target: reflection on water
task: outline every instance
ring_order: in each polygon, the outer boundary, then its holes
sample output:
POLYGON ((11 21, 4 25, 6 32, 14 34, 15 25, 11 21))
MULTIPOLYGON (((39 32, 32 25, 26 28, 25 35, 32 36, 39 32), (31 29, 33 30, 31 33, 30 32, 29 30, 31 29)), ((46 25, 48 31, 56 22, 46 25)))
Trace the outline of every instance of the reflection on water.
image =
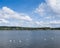
POLYGON ((1 30, 0 33, 0 48, 60 48, 60 31, 58 30, 35 30, 29 31, 31 30, 27 31, 29 30, 1 30))

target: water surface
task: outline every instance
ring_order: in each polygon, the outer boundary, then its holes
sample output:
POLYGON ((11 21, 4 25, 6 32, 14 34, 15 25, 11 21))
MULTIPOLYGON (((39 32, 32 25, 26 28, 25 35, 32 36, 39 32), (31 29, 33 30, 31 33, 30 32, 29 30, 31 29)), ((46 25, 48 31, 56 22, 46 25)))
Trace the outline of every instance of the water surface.
POLYGON ((60 30, 0 30, 0 48, 60 48, 60 30))

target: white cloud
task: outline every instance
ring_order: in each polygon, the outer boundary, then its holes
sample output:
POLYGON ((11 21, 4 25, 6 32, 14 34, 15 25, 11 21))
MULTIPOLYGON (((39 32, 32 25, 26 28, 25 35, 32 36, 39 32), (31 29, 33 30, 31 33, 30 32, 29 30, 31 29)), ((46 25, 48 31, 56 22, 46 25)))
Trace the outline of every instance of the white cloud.
POLYGON ((60 0, 45 0, 45 2, 43 2, 38 6, 40 7, 36 8, 35 13, 39 14, 42 18, 43 23, 36 22, 38 23, 36 24, 42 24, 44 26, 45 25, 49 26, 49 25, 52 26, 54 26, 51 24, 56 24, 56 25, 60 24, 60 0), (47 25, 47 24, 48 24, 48 25, 47 25))
POLYGON ((43 28, 44 24, 42 21, 36 21, 35 24, 37 24, 40 28, 42 26, 43 28))
POLYGON ((17 19, 25 20, 30 21, 32 21, 32 19, 29 15, 22 13, 18 13, 7 7, 3 7, 2 9, 2 13, 3 13, 5 17, 9 17, 10 18, 11 17, 17 19))
MULTIPOLYGON (((32 20, 27 14, 25 17, 21 17, 20 19, 29 21, 33 21, 32 20)), ((23 16, 24 16, 24 15, 23 14, 23 16)))
POLYGON ((5 13, 13 15, 11 14, 15 14, 15 12, 9 8, 7 7, 2 7, 2 11, 5 13))
POLYGON ((0 19, 0 23, 9 23, 9 21, 4 19, 0 19))
POLYGON ((50 24, 60 24, 60 20, 53 20, 55 21, 50 21, 50 24))
POLYGON ((38 22, 40 21, 36 21, 35 23, 39 25, 41 25, 46 24, 42 21, 38 22))
POLYGON ((46 0, 47 3, 50 8, 51 6, 51 8, 55 13, 59 13, 60 15, 60 0, 46 0))
POLYGON ((51 27, 51 24, 49 22, 39 21, 34 22, 40 27, 51 27))
POLYGON ((25 22, 28 21, 28 22, 31 22, 32 21, 32 18, 30 16, 24 13, 19 13, 14 11, 15 11, 7 7, 2 7, 2 9, 0 9, 0 25, 2 22, 3 24, 11 25, 11 26, 20 26, 24 23, 22 23, 24 20, 25 22), (13 20, 11 21, 11 20, 13 20), (22 21, 22 22, 21 22, 22 21))
POLYGON ((47 15, 45 16, 51 15, 55 16, 53 15, 58 16, 60 15, 60 0, 45 0, 45 2, 40 4, 38 8, 37 7, 35 12, 40 14, 42 16, 47 15), (49 13, 50 13, 50 14, 49 15, 49 13))

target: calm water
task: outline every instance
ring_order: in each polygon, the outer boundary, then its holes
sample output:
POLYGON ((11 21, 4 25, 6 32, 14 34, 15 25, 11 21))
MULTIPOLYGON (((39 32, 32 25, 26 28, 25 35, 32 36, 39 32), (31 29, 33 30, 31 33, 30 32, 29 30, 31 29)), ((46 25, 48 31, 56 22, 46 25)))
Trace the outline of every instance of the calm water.
POLYGON ((60 48, 60 30, 34 30, 30 31, 26 30, 1 30, 0 33, 0 48, 60 48))

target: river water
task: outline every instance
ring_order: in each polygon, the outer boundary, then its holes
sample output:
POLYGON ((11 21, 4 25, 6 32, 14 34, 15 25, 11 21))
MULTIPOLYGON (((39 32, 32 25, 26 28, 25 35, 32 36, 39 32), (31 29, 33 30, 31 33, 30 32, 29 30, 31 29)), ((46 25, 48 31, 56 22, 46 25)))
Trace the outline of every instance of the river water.
POLYGON ((0 48, 60 48, 60 30, 0 30, 0 48))

